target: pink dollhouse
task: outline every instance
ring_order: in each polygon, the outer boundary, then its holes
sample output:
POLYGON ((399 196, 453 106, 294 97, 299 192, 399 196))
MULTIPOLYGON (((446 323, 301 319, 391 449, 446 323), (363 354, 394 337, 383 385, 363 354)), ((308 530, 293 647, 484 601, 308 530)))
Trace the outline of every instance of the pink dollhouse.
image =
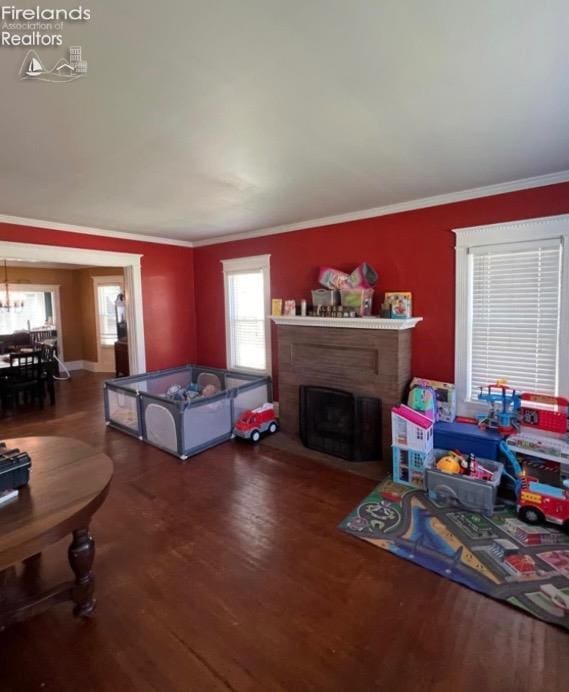
POLYGON ((433 422, 430 418, 415 410, 402 404, 392 409, 392 442, 393 464, 393 477, 395 482, 422 488, 424 484, 424 469, 432 462, 433 454, 433 422))
POLYGON ((409 449, 421 452, 430 452, 433 448, 433 422, 430 418, 419 412, 403 404, 392 409, 392 445, 409 449))

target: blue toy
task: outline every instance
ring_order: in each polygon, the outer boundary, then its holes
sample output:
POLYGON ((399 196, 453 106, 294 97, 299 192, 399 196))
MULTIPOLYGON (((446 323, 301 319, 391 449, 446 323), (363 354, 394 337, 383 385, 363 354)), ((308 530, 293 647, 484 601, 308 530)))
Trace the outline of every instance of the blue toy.
POLYGON ((499 446, 499 448, 506 460, 504 468, 504 474, 513 484, 514 492, 517 497, 521 487, 521 481, 523 474, 522 468, 515 453, 509 447, 506 440, 502 440, 499 446))
POLYGON ((477 415, 478 425, 482 428, 496 429, 501 433, 510 434, 514 432, 519 428, 518 419, 518 413, 521 406, 521 398, 514 389, 507 387, 505 381, 499 381, 494 384, 488 385, 484 393, 484 387, 480 386, 479 400, 488 402, 490 405, 490 411, 486 414, 477 415))

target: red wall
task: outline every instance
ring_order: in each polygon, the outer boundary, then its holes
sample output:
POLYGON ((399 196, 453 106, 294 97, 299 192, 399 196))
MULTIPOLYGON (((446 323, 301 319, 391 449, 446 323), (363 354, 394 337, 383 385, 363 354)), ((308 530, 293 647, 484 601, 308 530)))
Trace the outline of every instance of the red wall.
MULTIPOLYGON (((451 229, 569 212, 569 183, 556 185, 336 225, 197 248, 190 248, 11 225, 0 223, 0 240, 135 253, 141 254, 147 362, 149 371, 194 361, 218 367, 225 367, 225 333, 223 283, 220 259, 271 253, 271 292, 274 297, 301 299, 310 295, 310 289, 317 286, 317 269, 322 264, 349 271, 365 260, 381 274, 376 293, 381 294, 386 290, 411 290, 414 295, 414 313, 425 319, 414 331, 413 371, 416 375, 452 381, 454 368, 454 236, 451 229)), ((273 376, 277 378, 276 346, 273 327, 273 376)))
MULTIPOLYGON (((194 296, 193 249, 184 247, 81 234, 6 224, 0 224, 0 240, 141 254, 145 333, 147 369, 154 370, 196 361, 195 301, 194 296)), ((57 262, 57 255, 55 250, 53 260, 57 262)))
MULTIPOLYGON (((454 375, 454 236, 451 229, 569 212, 569 183, 556 185, 329 226, 196 248, 194 252, 197 298, 197 355, 199 363, 225 367, 225 336, 223 282, 220 260, 267 253, 271 255, 271 295, 282 298, 309 298, 311 288, 317 287, 317 269, 322 264, 349 272, 364 260, 378 271, 380 278, 376 293, 375 310, 378 306, 377 294, 389 290, 411 290, 414 298, 413 312, 425 319, 414 329, 413 374, 453 382, 454 375)), ((277 376, 275 331, 273 326, 273 377, 277 376)))

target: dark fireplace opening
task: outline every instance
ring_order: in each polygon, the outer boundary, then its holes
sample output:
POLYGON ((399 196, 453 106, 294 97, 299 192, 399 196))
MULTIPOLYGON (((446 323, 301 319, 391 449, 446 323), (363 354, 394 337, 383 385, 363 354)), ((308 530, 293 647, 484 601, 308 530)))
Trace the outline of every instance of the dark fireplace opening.
POLYGON ((300 437, 306 447, 352 461, 380 460, 382 456, 381 441, 381 399, 356 396, 352 393, 331 388, 308 386, 300 386, 299 397, 300 437))

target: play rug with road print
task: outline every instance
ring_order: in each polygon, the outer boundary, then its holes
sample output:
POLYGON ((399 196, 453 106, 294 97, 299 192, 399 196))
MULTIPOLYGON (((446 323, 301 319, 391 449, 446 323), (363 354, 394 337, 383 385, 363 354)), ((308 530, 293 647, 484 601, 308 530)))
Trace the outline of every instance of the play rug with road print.
POLYGON ((569 535, 549 525, 531 526, 518 519, 513 508, 499 508, 491 518, 456 507, 442 506, 430 500, 424 491, 413 489, 385 480, 340 524, 340 529, 468 587, 527 611, 536 617, 569 630, 569 535))

